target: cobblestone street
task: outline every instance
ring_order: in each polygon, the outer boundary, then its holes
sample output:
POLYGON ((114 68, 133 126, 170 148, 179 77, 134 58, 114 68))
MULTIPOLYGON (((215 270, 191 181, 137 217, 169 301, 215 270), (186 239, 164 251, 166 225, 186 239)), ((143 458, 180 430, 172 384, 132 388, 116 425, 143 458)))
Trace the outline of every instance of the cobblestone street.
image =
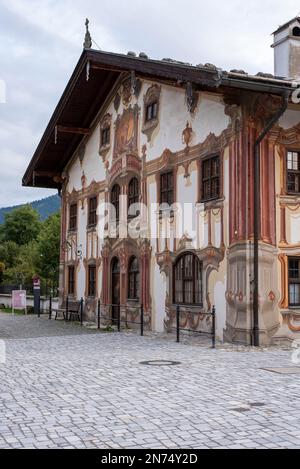
POLYGON ((271 367, 295 367, 291 360, 291 352, 278 349, 246 352, 244 348, 220 347, 216 350, 191 344, 175 344, 175 338, 168 339, 152 336, 142 338, 132 333, 100 333, 83 329, 79 326, 29 317, 11 317, 0 313, 0 337, 6 344, 6 364, 0 364, 0 448, 141 448, 152 449, 193 448, 300 448, 300 374, 277 374, 262 370, 271 367), (176 366, 148 366, 140 363, 149 360, 173 360, 181 363, 176 366))

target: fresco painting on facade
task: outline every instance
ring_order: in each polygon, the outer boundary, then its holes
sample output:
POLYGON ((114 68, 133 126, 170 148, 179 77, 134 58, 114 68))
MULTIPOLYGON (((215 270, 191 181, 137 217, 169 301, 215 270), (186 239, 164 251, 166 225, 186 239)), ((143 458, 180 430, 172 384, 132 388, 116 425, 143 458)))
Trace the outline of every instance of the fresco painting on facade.
POLYGON ((196 67, 170 60, 156 61, 130 54, 125 56, 97 51, 85 48, 66 92, 60 104, 24 177, 24 185, 55 187, 62 192, 62 209, 60 286, 61 302, 68 294, 75 298, 87 298, 86 319, 96 320, 98 298, 104 306, 114 304, 129 311, 139 304, 143 305, 147 326, 155 331, 172 330, 176 320, 176 307, 179 303, 185 315, 182 326, 194 330, 203 329, 204 315, 216 304, 218 337, 229 341, 254 344, 255 308, 258 312, 257 337, 261 344, 295 340, 300 334, 300 107, 290 99, 286 111, 276 120, 285 96, 291 96, 295 86, 291 79, 300 78, 297 67, 300 44, 292 39, 296 18, 274 34, 276 77, 262 75, 252 76, 240 71, 225 72, 209 64, 196 67), (70 116, 69 133, 61 129, 62 115, 71 116, 75 105, 78 109, 76 127, 70 116), (289 45, 290 69, 284 69, 282 41, 289 45), (269 122, 269 127, 255 154, 255 144, 269 122), (86 99, 77 107, 78 99, 83 93, 86 99), (53 137, 55 130, 59 129, 56 142, 53 137), (258 272, 253 266, 258 257, 258 272), (80 245, 82 256, 77 256, 80 245))

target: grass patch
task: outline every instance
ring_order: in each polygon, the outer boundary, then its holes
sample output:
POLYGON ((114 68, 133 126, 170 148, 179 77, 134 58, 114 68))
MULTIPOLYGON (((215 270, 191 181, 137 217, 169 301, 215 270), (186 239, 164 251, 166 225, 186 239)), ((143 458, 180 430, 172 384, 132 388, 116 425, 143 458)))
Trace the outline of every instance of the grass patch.
POLYGON ((107 328, 101 329, 101 332, 106 333, 111 333, 115 332, 115 329, 110 326, 105 327, 107 328))
MULTIPOLYGON (((12 314, 12 309, 10 308, 0 308, 0 311, 1 313, 12 314)), ((16 315, 23 315, 25 314, 25 310, 22 311, 18 310, 13 313, 16 315)))

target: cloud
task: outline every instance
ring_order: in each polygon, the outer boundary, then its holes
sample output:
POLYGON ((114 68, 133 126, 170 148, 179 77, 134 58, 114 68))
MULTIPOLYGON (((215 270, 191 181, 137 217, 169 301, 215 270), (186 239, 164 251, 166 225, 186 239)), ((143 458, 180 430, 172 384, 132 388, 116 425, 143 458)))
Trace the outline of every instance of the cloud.
POLYGON ((29 201, 49 193, 49 191, 21 188, 21 179, 25 170, 82 51, 85 18, 89 17, 92 36, 103 50, 125 53, 130 50, 147 53, 153 58, 171 57, 196 64, 210 62, 226 69, 238 68, 254 73, 260 71, 273 72, 273 52, 270 48, 272 41, 270 34, 278 26, 296 15, 299 7, 295 0, 271 0, 246 2, 239 0, 218 1, 180 0, 104 0, 100 2, 93 0, 65 0, 61 2, 54 0, 0 0, 0 80, 4 80, 6 85, 6 104, 0 104, 0 206, 29 201))

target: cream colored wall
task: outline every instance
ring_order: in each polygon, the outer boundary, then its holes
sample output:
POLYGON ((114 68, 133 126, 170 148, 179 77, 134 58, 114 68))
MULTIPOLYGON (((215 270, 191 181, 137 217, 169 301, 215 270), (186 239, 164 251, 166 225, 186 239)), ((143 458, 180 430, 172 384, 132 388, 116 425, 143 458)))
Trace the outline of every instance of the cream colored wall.
MULTIPOLYGON (((281 158, 286 156, 280 153, 280 149, 277 145, 275 151, 275 164, 276 203, 276 234, 277 238, 278 254, 285 254, 289 256, 300 256, 300 196, 282 196, 282 169, 281 158), (285 221, 287 246, 279 244, 281 240, 281 213, 280 209, 281 203, 285 205, 285 212, 286 216, 285 221)), ((287 132, 300 123, 300 112, 295 109, 288 109, 280 120, 279 125, 287 132)), ((282 284, 283 282, 280 262, 277 260, 277 289, 282 297, 282 284)), ((283 318, 280 313, 279 302, 275 304, 278 310, 279 320, 282 326, 277 335, 281 337, 286 335, 286 327, 283 323, 283 318)), ((292 145, 293 149, 298 150, 300 149, 300 145, 292 145)))
MULTIPOLYGON (((188 112, 184 90, 161 84, 161 97, 159 111, 159 125, 148 144, 146 135, 141 132, 144 115, 144 96, 153 82, 143 80, 141 92, 138 99, 133 98, 130 104, 133 108, 137 103, 140 108, 138 142, 139 153, 141 156, 143 145, 147 145, 147 162, 160 157, 166 148, 174 152, 185 149, 185 145, 182 140, 182 133, 188 121, 193 129, 193 138, 190 145, 195 145, 203 142, 212 133, 218 136, 227 128, 230 122, 228 117, 225 113, 225 107, 220 97, 207 93, 201 93, 197 108, 193 116, 188 112)), ((100 136, 100 122, 104 115, 108 113, 112 115, 111 146, 106 158, 111 168, 113 154, 115 131, 115 123, 117 116, 122 114, 126 107, 122 102, 117 113, 114 109, 113 99, 106 109, 102 109, 99 115, 99 121, 95 126, 91 135, 87 140, 85 154, 82 165, 76 155, 67 169, 69 179, 67 190, 70 194, 74 189, 79 192, 82 188, 82 176, 85 175, 85 186, 87 187, 94 181, 98 183, 106 179, 106 169, 102 158, 99 154, 100 136)), ((156 239, 151 239, 152 250, 151 271, 151 290, 153 313, 153 322, 155 330, 163 331, 165 314, 165 303, 167 284, 165 275, 160 273, 155 256, 157 249, 156 239)), ((198 171, 196 163, 192 162, 189 169, 190 177, 186 180, 184 168, 179 166, 178 173, 177 200, 181 203, 190 203, 195 211, 198 197, 198 171)), ((217 307, 219 330, 219 336, 221 336, 226 308, 225 294, 226 274, 223 265, 219 273, 213 274, 210 284, 211 293, 217 307)), ((87 220, 88 204, 86 199, 83 208, 78 208, 78 245, 82 245, 83 256, 90 255, 91 250, 87 248, 87 220)), ((194 247, 204 249, 208 243, 208 218, 202 213, 198 227, 195 233, 194 247)), ((220 247, 221 237, 221 231, 220 216, 213 216, 213 226, 212 237, 216 247, 220 247)), ((151 176, 148 180, 148 196, 149 204, 157 202, 156 176, 151 176)), ((85 270, 81 260, 78 277, 78 296, 84 296, 85 270)), ((229 194, 228 169, 228 152, 225 152, 224 175, 224 185, 226 198, 229 194)), ((101 253, 104 224, 101 215, 97 231, 100 240, 98 248, 101 253)), ((227 230, 228 213, 227 215, 228 202, 225 201, 225 226, 227 230)), ((193 232, 196 228, 186 223, 185 228, 188 234, 193 232)), ((99 269, 99 293, 101 290, 102 268, 99 269)), ((155 235, 155 229, 151 232, 151 237, 155 235)), ((104 192, 100 197, 101 202, 104 198, 104 192)), ((164 246, 160 245, 159 250, 163 250, 164 246)), ((173 248, 172 240, 169 248, 173 248)), ((224 238, 228 239, 227 231, 224 238)), ((101 207, 97 213, 100 215, 101 207)))
MULTIPOLYGON (((281 159, 278 146, 275 151, 276 165, 276 189, 277 199, 276 208, 277 230, 277 235, 278 243, 280 240, 280 201, 284 202, 286 206, 286 235, 288 244, 293 245, 300 244, 300 196, 296 196, 280 197, 281 193, 281 165, 280 161, 281 159)), ((288 131, 300 123, 300 112, 294 109, 288 109, 280 120, 280 126, 284 129, 288 131)), ((300 145, 295 145, 294 147, 295 151, 300 149, 300 145)), ((300 256, 300 249, 299 254, 300 256)))
MULTIPOLYGON (((182 141, 182 132, 186 126, 187 122, 192 126, 194 133, 191 145, 203 142, 210 133, 214 133, 217 137, 229 126, 229 117, 224 114, 224 105, 221 101, 220 97, 210 94, 201 94, 197 108, 193 116, 188 112, 186 103, 185 92, 180 89, 162 85, 159 125, 155 133, 155 137, 150 144, 148 148, 147 160, 152 160, 160 156, 166 148, 174 152, 184 148, 185 146, 182 141)), ((147 144, 147 139, 145 135, 141 136, 141 145, 147 144)), ((145 84, 142 93, 147 91, 151 84, 145 84)), ((143 103, 138 104, 143 106, 143 103)))
MULTIPOLYGON (((142 88, 138 99, 132 97, 131 106, 138 105, 140 109, 139 130, 139 154, 141 155, 143 145, 147 144, 147 162, 160 157, 166 148, 174 152, 184 149, 185 145, 182 140, 182 133, 188 121, 192 127, 194 133, 191 145, 204 142, 210 132, 218 136, 227 128, 230 122, 224 111, 224 105, 220 97, 209 93, 202 93, 195 113, 191 115, 187 109, 185 91, 181 89, 161 84, 161 97, 159 115, 159 124, 149 144, 146 136, 141 131, 144 114, 144 96, 153 83, 143 80, 142 88)), ((99 155, 100 135, 100 116, 99 122, 95 127, 91 135, 87 140, 84 160, 82 166, 76 157, 68 169, 69 181, 67 189, 71 193, 74 187, 77 191, 81 189, 81 179, 83 171, 86 177, 86 185, 89 186, 93 180, 97 182, 104 180, 106 175, 104 163, 99 155)), ((112 114, 112 124, 111 147, 106 158, 111 166, 115 128, 114 124, 118 115, 121 115, 126 108, 121 100, 118 112, 114 111, 113 98, 111 104, 99 114, 103 117, 107 113, 112 114)))

